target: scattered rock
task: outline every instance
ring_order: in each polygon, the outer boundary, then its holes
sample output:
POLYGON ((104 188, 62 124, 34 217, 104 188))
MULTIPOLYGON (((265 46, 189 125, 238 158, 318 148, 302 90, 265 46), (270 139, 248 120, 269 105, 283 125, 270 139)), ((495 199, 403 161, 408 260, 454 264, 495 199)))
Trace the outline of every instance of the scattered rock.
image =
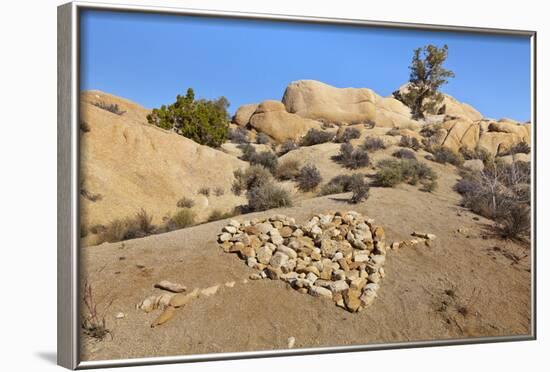
POLYGON ((287 345, 289 349, 293 348, 295 344, 296 339, 294 338, 296 337, 289 337, 287 341, 287 345))
POLYGON ((162 281, 154 285, 154 287, 176 293, 180 293, 186 291, 186 286, 176 283, 175 283, 165 280, 162 281))
POLYGON ((171 306, 168 306, 159 316, 159 317, 155 319, 151 325, 151 328, 161 325, 167 322, 168 321, 174 316, 175 312, 175 308, 171 306))
POLYGON ((125 314, 122 312, 118 312, 115 316, 116 319, 121 319, 125 318, 125 314))

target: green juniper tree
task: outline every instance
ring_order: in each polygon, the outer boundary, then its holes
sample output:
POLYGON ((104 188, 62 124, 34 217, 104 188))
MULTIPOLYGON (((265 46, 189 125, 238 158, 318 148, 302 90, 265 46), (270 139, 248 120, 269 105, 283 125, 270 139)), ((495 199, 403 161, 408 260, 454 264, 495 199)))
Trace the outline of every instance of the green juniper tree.
POLYGON ((189 88, 185 96, 178 95, 175 102, 167 106, 163 104, 160 108, 156 108, 146 117, 149 123, 165 129, 172 130, 181 135, 201 144, 213 147, 218 147, 227 140, 229 124, 229 116, 227 110, 229 103, 227 99, 223 96, 215 100, 207 100, 203 99, 195 100, 195 95, 193 89, 189 88))
POLYGON ((421 48, 415 49, 410 67, 410 72, 409 84, 405 92, 394 91, 394 97, 410 107, 414 118, 423 118, 425 113, 435 114, 443 99, 443 95, 438 90, 442 85, 447 83, 448 79, 455 76, 453 72, 442 67, 448 55, 448 46, 444 45, 442 49, 430 44, 421 48))

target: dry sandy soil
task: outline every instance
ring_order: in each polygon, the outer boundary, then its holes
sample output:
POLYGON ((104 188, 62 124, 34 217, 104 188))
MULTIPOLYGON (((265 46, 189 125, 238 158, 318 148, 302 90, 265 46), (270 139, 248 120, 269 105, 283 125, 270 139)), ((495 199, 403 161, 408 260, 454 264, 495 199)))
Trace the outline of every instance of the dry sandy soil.
POLYGON ((372 218, 385 228, 388 242, 407 239, 415 229, 438 235, 433 247, 423 245, 389 251, 378 299, 363 312, 353 314, 335 306, 332 301, 301 294, 290 288, 282 281, 263 280, 257 281, 246 280, 254 271, 235 255, 224 253, 216 242, 216 235, 225 224, 222 220, 160 235, 122 242, 82 248, 82 277, 92 283, 96 296, 103 303, 113 301, 106 314, 107 326, 113 333, 100 342, 84 336, 81 353, 83 360, 95 360, 279 349, 286 348, 288 337, 295 337, 297 348, 492 336, 525 335, 530 334, 530 284, 531 280, 529 247, 494 238, 489 228, 493 223, 457 206, 459 197, 451 188, 457 174, 449 170, 449 176, 440 180, 440 188, 433 194, 423 192, 404 184, 393 189, 372 188, 370 199, 357 205, 348 205, 345 194, 301 200, 294 207, 241 216, 237 219, 282 213, 296 218, 298 223, 305 222, 313 213, 334 210, 355 210, 372 218), (200 298, 178 310, 174 318, 162 326, 150 329, 150 323, 159 315, 158 311, 147 314, 134 306, 152 294, 163 293, 154 284, 164 279, 184 284, 190 289, 222 284, 221 289, 212 297, 200 298), (127 315, 122 319, 114 319, 118 311, 127 315), (237 283, 231 288, 222 285, 232 281, 237 283))

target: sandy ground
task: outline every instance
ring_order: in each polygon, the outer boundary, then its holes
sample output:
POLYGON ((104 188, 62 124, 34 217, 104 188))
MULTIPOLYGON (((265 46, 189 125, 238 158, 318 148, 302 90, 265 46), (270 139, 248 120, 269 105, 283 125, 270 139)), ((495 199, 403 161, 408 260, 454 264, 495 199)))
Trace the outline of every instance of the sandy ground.
MULTIPOLYGON (((387 277, 382 281, 378 299, 361 313, 351 314, 335 306, 331 301, 301 294, 287 287, 284 282, 267 280, 242 282, 254 271, 235 255, 223 253, 214 239, 225 222, 218 221, 160 235, 117 243, 82 248, 82 276, 92 284, 100 305, 113 300, 105 315, 113 336, 98 342, 83 335, 81 355, 83 360, 94 360, 277 349, 286 348, 288 337, 296 337, 296 348, 488 336, 525 335, 530 333, 530 254, 528 246, 494 238, 488 228, 493 223, 457 206, 460 197, 450 190, 457 176, 452 172, 441 180, 439 189, 433 194, 421 192, 417 187, 401 185, 393 189, 372 188, 370 199, 358 205, 347 204, 346 194, 301 200, 295 207, 259 213, 255 215, 285 214, 303 222, 314 213, 332 210, 355 210, 373 218, 385 228, 388 242, 407 239, 414 230, 437 234, 436 244, 431 247, 421 245, 389 252, 385 267, 387 277), (147 314, 134 308, 144 297, 163 292, 152 287, 155 283, 164 279, 185 284, 189 289, 222 284, 221 289, 212 297, 200 298, 178 311, 171 321, 157 328, 149 326, 159 312, 147 314), (127 314, 124 319, 114 319, 118 311, 127 314), (222 285, 231 281, 237 282, 232 289, 222 285)), ((245 220, 253 215, 237 217, 245 220)))

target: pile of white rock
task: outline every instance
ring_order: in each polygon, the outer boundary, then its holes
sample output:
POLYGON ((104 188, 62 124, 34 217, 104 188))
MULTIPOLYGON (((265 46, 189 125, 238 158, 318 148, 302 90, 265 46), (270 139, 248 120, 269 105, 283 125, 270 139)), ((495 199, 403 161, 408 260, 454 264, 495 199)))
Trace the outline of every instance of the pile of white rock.
POLYGON ((278 215, 265 219, 255 219, 244 221, 230 220, 218 236, 218 242, 225 252, 238 254, 249 266, 259 271, 249 279, 262 279, 283 280, 300 292, 332 299, 336 305, 352 312, 358 312, 372 304, 380 287, 380 281, 385 276, 383 267, 386 257, 385 233, 381 226, 375 226, 373 220, 353 211, 314 215, 304 226, 297 225, 294 218, 278 215))

